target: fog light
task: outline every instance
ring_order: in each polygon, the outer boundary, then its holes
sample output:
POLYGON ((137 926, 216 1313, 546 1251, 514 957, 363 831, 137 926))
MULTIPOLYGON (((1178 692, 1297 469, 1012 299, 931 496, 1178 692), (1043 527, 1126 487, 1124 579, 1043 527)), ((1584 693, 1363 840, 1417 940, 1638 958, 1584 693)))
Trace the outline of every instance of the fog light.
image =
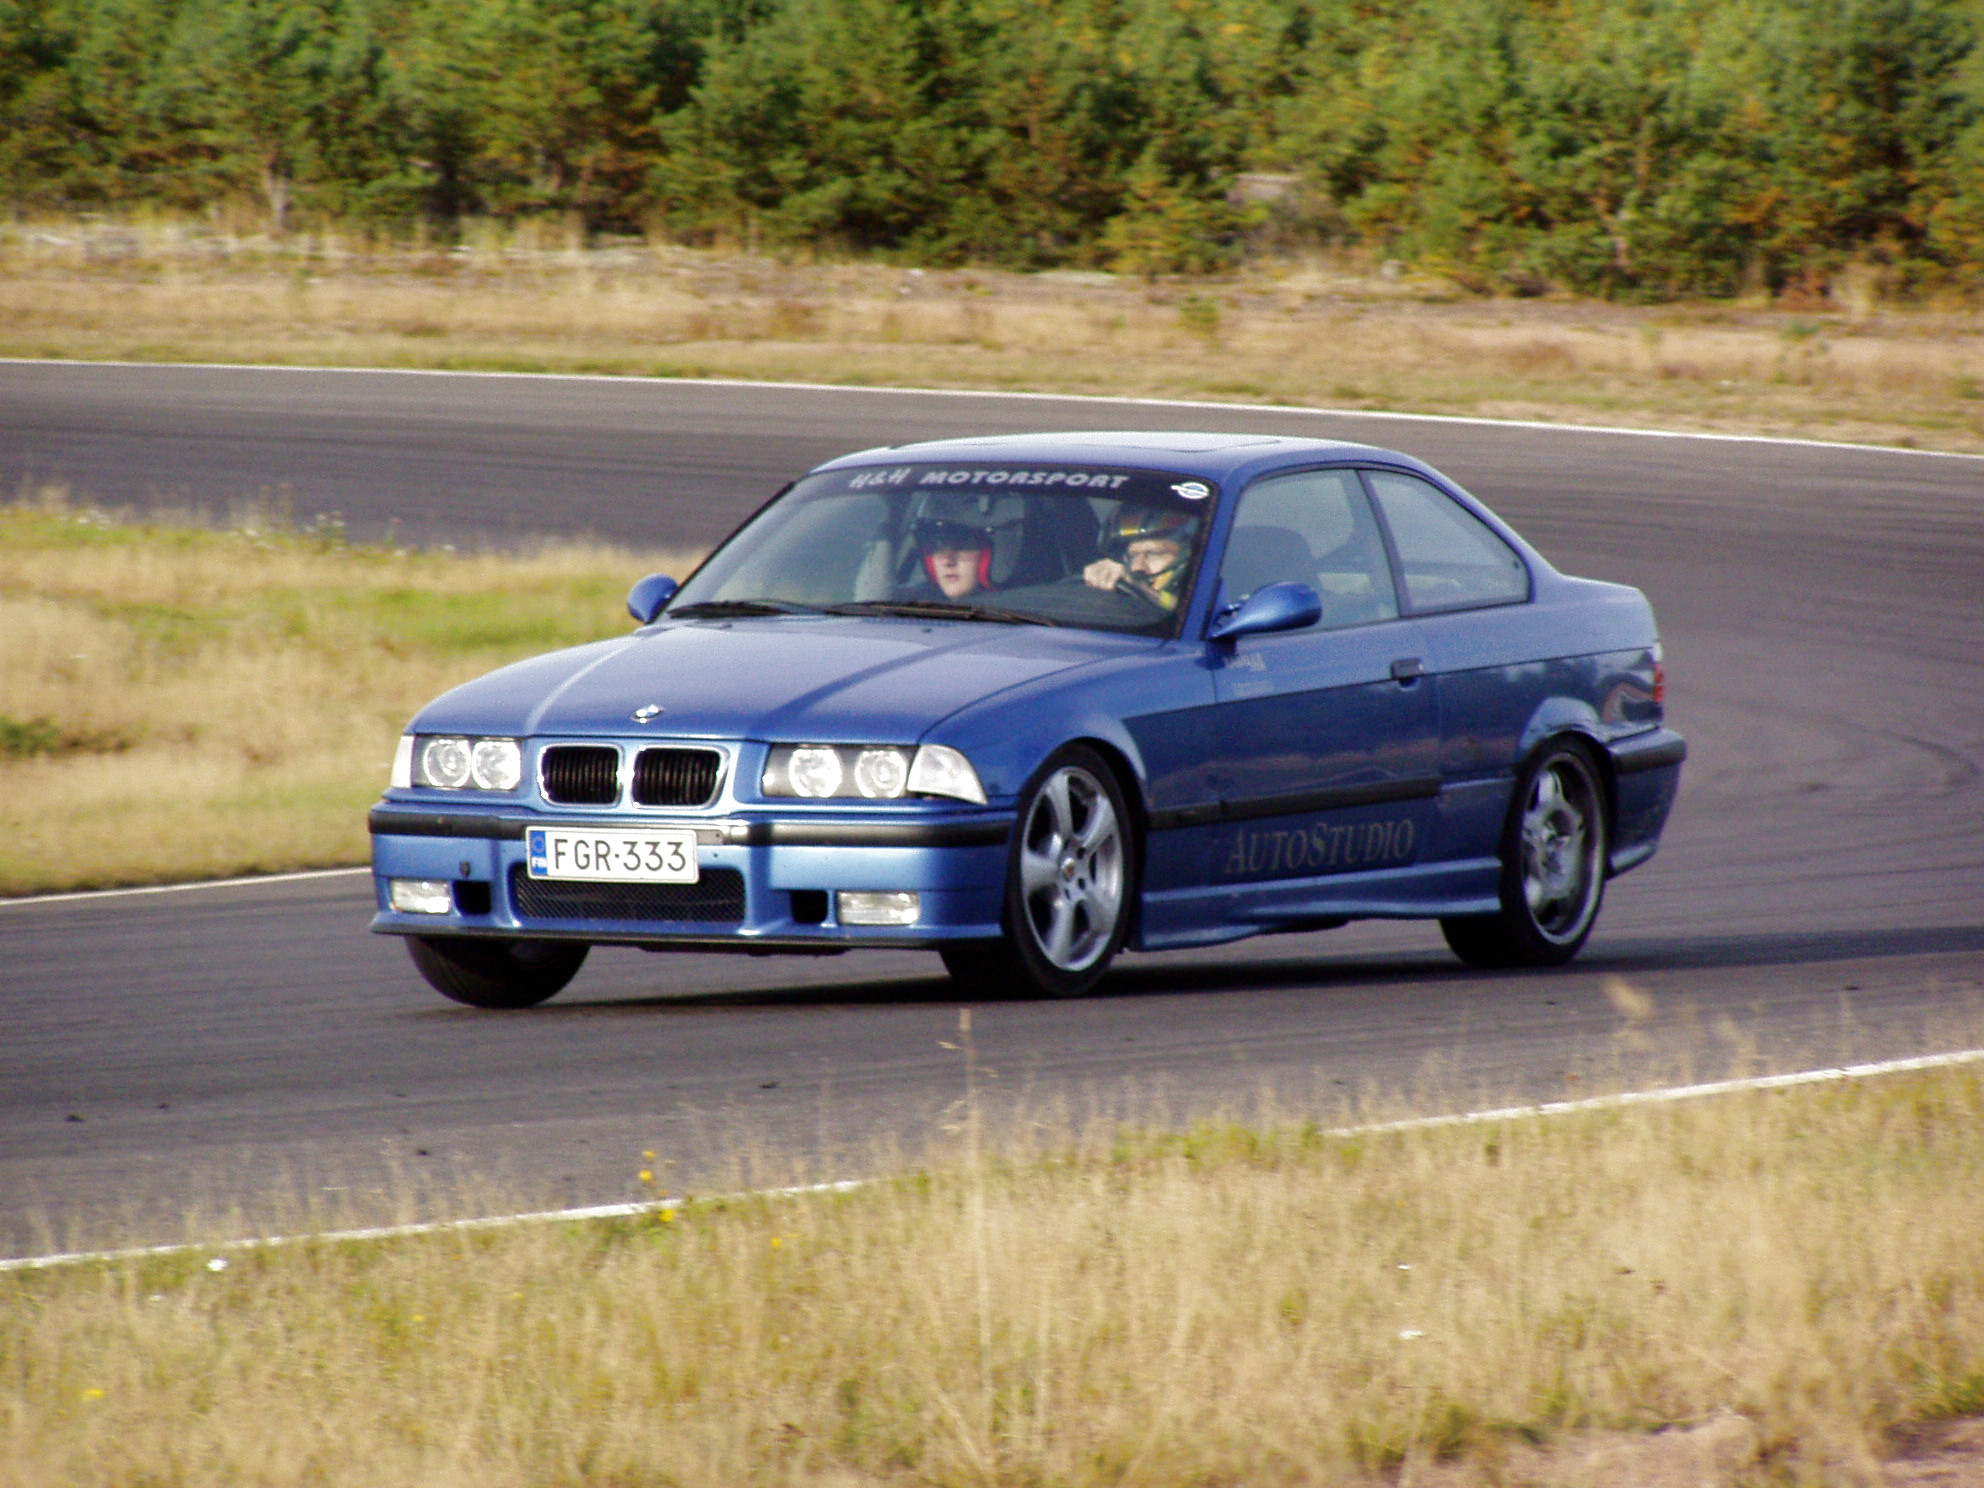
POLYGON ((920 893, 904 891, 877 892, 861 891, 841 891, 836 894, 838 920, 844 925, 889 926, 908 926, 916 924, 920 917, 920 893))
POLYGON ((437 915, 448 915, 453 909, 450 880, 398 879, 390 880, 390 901, 393 909, 401 913, 437 915))

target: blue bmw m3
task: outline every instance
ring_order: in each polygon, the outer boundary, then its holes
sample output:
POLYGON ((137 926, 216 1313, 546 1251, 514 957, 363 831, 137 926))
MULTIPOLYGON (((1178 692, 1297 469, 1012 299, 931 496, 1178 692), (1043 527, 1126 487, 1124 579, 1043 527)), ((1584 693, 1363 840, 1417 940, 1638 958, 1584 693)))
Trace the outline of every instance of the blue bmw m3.
POLYGON ((399 744, 389 789, 370 815, 379 932, 405 936, 416 967, 445 996, 480 1007, 530 1007, 566 986, 594 944, 824 954, 862 946, 932 949, 970 993, 1076 995, 1092 987, 1118 952, 1195 946, 1373 918, 1437 918, 1452 950, 1473 966, 1555 965, 1574 956, 1592 929, 1608 881, 1651 857, 1677 791, 1685 741, 1664 725, 1661 651, 1651 607, 1637 589, 1561 575, 1494 514, 1425 464, 1385 449, 1282 436, 1113 433, 961 439, 863 451, 818 466, 758 512, 683 583, 652 574, 631 589, 632 634, 516 663, 447 693, 420 712, 399 744))

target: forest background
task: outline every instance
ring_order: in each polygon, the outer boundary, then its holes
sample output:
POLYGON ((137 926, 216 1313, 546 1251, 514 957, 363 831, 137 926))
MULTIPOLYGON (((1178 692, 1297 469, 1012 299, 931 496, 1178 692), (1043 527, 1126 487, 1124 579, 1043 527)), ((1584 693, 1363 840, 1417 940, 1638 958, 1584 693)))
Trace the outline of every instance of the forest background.
POLYGON ((1817 293, 1848 272, 1892 298, 1972 293, 1984 277, 1984 7, 1980 0, 0 0, 0 199, 17 219, 82 212, 199 214, 284 232, 331 226, 393 240, 446 241, 468 221, 552 219, 590 235, 631 233, 688 245, 874 255, 900 262, 1167 273, 1218 270, 1248 255, 1321 246, 1398 259, 1495 292, 1569 291, 1645 300, 1701 295, 1817 293))

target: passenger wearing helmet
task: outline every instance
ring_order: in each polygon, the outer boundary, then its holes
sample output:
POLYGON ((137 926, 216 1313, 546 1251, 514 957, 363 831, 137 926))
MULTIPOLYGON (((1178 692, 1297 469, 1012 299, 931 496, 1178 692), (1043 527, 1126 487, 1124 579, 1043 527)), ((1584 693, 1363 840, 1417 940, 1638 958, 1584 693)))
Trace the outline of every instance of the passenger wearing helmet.
POLYGON ((1197 527, 1197 519, 1182 512, 1156 507, 1124 505, 1110 526, 1112 554, 1089 564, 1082 574, 1087 585, 1104 590, 1124 589, 1166 610, 1176 609, 1182 597, 1179 587, 1185 571, 1184 559, 1197 527))
POLYGON ((994 543, 990 532, 961 521, 927 518, 916 522, 911 532, 929 582, 947 599, 962 599, 993 586, 990 574, 994 543))

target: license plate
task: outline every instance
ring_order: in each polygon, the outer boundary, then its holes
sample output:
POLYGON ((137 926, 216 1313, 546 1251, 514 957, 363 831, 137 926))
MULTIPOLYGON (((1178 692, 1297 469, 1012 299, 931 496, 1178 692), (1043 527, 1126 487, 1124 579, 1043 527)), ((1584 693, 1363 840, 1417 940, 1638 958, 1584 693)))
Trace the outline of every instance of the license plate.
POLYGON ((695 883, 699 875, 694 829, 571 829, 533 828, 527 831, 528 873, 533 878, 601 881, 695 883))

